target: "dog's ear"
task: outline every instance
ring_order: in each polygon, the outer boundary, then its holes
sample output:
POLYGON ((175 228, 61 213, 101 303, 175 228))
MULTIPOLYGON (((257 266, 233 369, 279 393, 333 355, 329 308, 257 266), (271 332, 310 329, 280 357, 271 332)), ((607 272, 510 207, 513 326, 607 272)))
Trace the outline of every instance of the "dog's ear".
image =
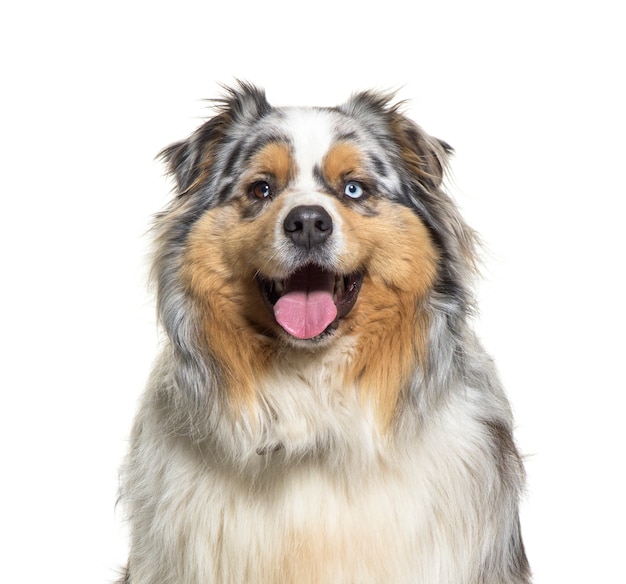
POLYGON ((187 139, 170 145, 160 152, 159 156, 166 164, 167 172, 176 179, 177 195, 181 197, 195 191, 208 177, 215 158, 215 152, 219 145, 224 140, 226 133, 226 129, 230 122, 227 112, 222 112, 204 124, 187 139))
POLYGON ((429 190, 436 190, 441 185, 449 157, 454 150, 446 143, 428 135, 411 120, 402 113, 403 102, 394 103, 395 94, 372 91, 365 91, 353 95, 347 103, 341 106, 341 110, 359 119, 377 136, 384 136, 391 130, 393 145, 401 149, 399 153, 411 176, 429 190))
POLYGON ((421 183, 430 190, 437 190, 441 185, 453 148, 448 144, 427 134, 412 121, 396 110, 392 115, 391 126, 396 142, 401 147, 401 156, 407 166, 407 170, 421 183))
POLYGON ((248 83, 240 82, 233 88, 225 87, 225 94, 223 98, 210 101, 218 114, 203 124, 187 139, 170 145, 159 153, 159 158, 165 161, 168 173, 176 179, 178 196, 183 196, 195 191, 207 179, 214 164, 219 146, 231 140, 235 140, 240 132, 253 123, 269 113, 272 109, 266 98, 264 91, 248 83))

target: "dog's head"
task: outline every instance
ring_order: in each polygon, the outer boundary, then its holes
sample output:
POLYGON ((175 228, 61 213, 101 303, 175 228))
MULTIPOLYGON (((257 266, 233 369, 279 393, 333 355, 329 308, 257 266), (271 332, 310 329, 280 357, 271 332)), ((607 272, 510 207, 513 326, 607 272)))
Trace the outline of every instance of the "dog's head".
MULTIPOLYGON (((366 360, 375 358, 376 350, 425 353, 427 341, 426 306, 434 294, 459 307, 467 304, 463 279, 472 258, 472 238, 448 196, 440 189, 450 147, 426 134, 390 103, 390 97, 370 92, 359 93, 338 108, 274 108, 268 104, 264 92, 242 83, 219 102, 217 115, 200 127, 190 138, 167 148, 162 154, 177 182, 177 196, 168 210, 159 217, 159 238, 156 268, 161 314, 172 340, 191 351, 206 341, 206 348, 218 361, 242 370, 247 356, 261 366, 274 346, 303 350, 331 346, 338 338, 361 338, 356 350, 366 360)), ((404 355, 403 360, 414 362, 414 357, 404 355)))

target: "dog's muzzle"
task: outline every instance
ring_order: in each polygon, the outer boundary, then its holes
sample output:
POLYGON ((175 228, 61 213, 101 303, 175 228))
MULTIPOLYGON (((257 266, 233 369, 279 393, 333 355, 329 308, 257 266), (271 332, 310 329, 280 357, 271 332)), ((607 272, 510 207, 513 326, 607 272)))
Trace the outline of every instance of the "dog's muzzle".
POLYGON ((284 279, 276 280, 259 276, 258 280, 262 294, 277 323, 290 335, 299 339, 312 339, 335 329, 339 320, 348 314, 356 301, 363 279, 361 272, 346 274, 337 273, 320 264, 315 259, 325 255, 324 250, 333 232, 333 221, 331 215, 321 205, 299 205, 290 210, 283 222, 284 235, 295 245, 294 251, 301 254, 304 259, 296 270, 284 279))

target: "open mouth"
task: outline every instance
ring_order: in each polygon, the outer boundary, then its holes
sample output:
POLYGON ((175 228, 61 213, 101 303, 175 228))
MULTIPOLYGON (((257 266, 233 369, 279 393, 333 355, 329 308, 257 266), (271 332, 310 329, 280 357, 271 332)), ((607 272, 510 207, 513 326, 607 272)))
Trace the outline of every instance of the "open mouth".
POLYGON ((328 271, 316 265, 309 265, 298 270, 283 280, 274 280, 258 277, 261 292, 274 315, 276 322, 289 334, 298 339, 312 339, 319 336, 329 329, 350 312, 356 301, 363 279, 362 273, 343 275, 328 271))

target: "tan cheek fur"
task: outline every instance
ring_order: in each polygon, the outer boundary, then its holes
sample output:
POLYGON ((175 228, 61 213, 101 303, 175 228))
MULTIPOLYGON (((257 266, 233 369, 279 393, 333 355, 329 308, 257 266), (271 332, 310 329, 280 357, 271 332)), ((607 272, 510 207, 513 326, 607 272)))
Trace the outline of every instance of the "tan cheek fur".
POLYGON ((388 425, 392 419, 402 392, 406 387, 417 362, 426 366, 428 318, 421 305, 434 282, 437 270, 438 254, 427 229, 418 217, 407 208, 388 202, 380 202, 377 207, 378 215, 366 218, 354 212, 347 213, 344 221, 346 225, 347 255, 361 260, 366 268, 366 275, 357 303, 345 320, 345 326, 358 337, 358 345, 348 372, 348 380, 357 384, 362 394, 374 404, 383 425, 388 425))
POLYGON ((199 315, 201 330, 206 340, 206 348, 220 367, 230 403, 235 410, 243 405, 251 407, 254 401, 256 380, 265 371, 272 356, 272 346, 269 339, 259 333, 272 325, 259 293, 250 262, 254 255, 248 248, 250 237, 248 226, 242 224, 234 207, 226 207, 208 211, 195 225, 188 239, 182 275, 199 315))

